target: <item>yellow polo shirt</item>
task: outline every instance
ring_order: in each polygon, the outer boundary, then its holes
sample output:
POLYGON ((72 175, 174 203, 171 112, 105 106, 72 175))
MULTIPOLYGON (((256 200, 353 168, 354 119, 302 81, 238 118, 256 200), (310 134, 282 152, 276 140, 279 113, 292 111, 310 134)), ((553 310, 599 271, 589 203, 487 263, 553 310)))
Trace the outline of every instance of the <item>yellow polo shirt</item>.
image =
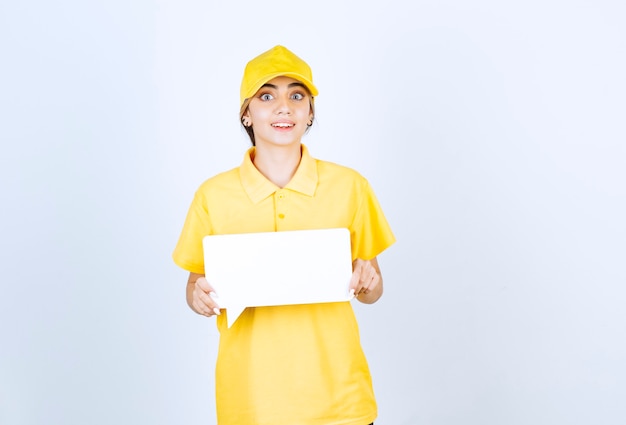
MULTIPOLYGON (((360 342, 358 326, 350 302, 246 308, 231 328, 227 327, 225 313, 216 318, 220 337, 216 369, 216 394, 218 425, 367 425, 375 420, 377 411, 370 373, 360 342)), ((253 165, 254 147, 248 151, 241 166, 213 177, 202 184, 195 194, 173 257, 176 264, 189 272, 204 273, 202 238, 206 235, 332 228, 346 228, 350 230, 353 259, 372 259, 396 241, 368 181, 353 169, 312 158, 303 144, 301 161, 294 176, 287 186, 281 189, 265 178, 253 165)), ((277 267, 282 259, 276 258, 277 267)))

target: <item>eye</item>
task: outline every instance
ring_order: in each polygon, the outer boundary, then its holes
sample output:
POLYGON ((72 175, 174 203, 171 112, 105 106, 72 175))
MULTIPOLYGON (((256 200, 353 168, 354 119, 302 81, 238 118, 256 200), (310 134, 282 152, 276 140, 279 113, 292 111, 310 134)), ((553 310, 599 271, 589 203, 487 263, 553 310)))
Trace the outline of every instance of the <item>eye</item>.
POLYGON ((268 93, 264 93, 259 96, 259 98, 263 101, 268 101, 273 99, 273 96, 270 94, 268 93))
POLYGON ((303 100, 304 98, 305 97, 303 93, 297 92, 293 94, 292 94, 291 98, 294 100, 303 100))

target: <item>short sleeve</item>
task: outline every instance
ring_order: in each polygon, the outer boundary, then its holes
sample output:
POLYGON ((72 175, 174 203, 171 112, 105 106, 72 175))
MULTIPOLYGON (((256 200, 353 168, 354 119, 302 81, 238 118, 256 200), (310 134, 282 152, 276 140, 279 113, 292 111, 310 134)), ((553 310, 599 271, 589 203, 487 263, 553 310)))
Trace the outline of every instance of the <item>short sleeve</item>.
POLYGON ((361 189, 361 197, 353 223, 351 230, 352 248, 352 253, 353 259, 360 258, 366 260, 372 259, 393 244, 396 240, 388 222, 385 217, 381 207, 369 183, 365 180, 361 189))
POLYGON ((186 270, 195 273, 204 274, 204 262, 202 241, 204 237, 213 233, 207 206, 207 202, 201 191, 197 191, 189 209, 179 239, 172 255, 173 260, 177 265, 186 270))

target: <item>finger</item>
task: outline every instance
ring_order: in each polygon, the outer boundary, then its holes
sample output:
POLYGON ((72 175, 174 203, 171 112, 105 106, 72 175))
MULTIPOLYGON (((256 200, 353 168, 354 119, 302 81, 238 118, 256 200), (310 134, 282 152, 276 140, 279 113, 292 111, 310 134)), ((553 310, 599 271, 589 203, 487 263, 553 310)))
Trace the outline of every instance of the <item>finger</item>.
POLYGON ((212 300, 218 298, 218 296, 214 289, 208 282, 205 277, 200 277, 195 283, 194 292, 197 290, 199 294, 208 294, 212 300))
POLYGON ((201 290, 198 290, 194 292, 194 298, 200 303, 207 306, 208 307, 213 308, 212 304, 213 300, 209 297, 207 293, 206 293, 201 290))
POLYGON ((374 267, 370 267, 367 272, 366 282, 363 285, 366 293, 367 293, 376 286, 377 282, 378 275, 376 270, 374 267))
POLYGON ((200 277, 196 282, 196 287, 207 293, 211 292, 215 292, 213 288, 209 283, 205 277, 200 277))
POLYGON ((211 309, 205 304, 198 300, 194 299, 193 304, 195 311, 199 314, 207 317, 211 317, 212 313, 212 309, 211 309))
POLYGON ((201 277, 197 279, 195 283, 195 288, 196 290, 200 290, 206 292, 206 285, 208 285, 206 278, 202 277, 201 277))
POLYGON ((362 286, 368 285, 371 280, 372 275, 371 272, 371 267, 364 266, 361 271, 359 282, 362 286))
POLYGON ((195 287, 201 290, 202 292, 207 293, 213 298, 217 298, 218 296, 215 290, 205 277, 200 277, 196 282, 196 283, 195 287))
MULTIPOLYGON (((198 291, 200 292, 197 295, 198 299, 210 309, 219 311, 219 306, 212 295, 215 292, 208 293, 208 294, 202 291, 198 291)), ((215 313, 218 314, 220 313, 215 313)))
POLYGON ((207 317, 210 317, 221 314, 221 311, 219 307, 212 307, 200 301, 194 301, 193 304, 195 308, 198 313, 207 317))
POLYGON ((361 270, 361 264, 360 264, 357 259, 354 264, 353 271, 350 282, 350 288, 355 290, 355 292, 358 292, 358 286, 360 278, 361 270))
POLYGON ((196 307, 196 310, 202 314, 209 317, 213 315, 220 315, 220 309, 218 304, 214 299, 215 293, 212 291, 208 293, 203 290, 199 285, 196 285, 193 292, 193 302, 196 307))
POLYGON ((361 272, 359 278, 359 292, 364 292, 368 287, 371 281, 372 277, 371 267, 367 264, 362 267, 361 272))
POLYGON ((380 278, 376 269, 371 263, 367 262, 363 269, 359 285, 361 288, 359 291, 360 294, 368 294, 379 284, 380 278))

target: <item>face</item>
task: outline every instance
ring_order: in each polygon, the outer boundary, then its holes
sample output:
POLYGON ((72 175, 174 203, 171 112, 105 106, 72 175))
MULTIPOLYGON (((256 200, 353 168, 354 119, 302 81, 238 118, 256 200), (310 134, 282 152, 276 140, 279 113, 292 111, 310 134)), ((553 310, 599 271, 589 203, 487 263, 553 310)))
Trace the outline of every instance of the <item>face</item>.
POLYGON ((248 108, 244 116, 250 119, 257 147, 273 145, 285 146, 293 144, 300 144, 303 135, 307 129, 307 124, 313 119, 310 104, 311 98, 303 84, 292 78, 282 76, 273 79, 260 88, 250 101, 248 108))

